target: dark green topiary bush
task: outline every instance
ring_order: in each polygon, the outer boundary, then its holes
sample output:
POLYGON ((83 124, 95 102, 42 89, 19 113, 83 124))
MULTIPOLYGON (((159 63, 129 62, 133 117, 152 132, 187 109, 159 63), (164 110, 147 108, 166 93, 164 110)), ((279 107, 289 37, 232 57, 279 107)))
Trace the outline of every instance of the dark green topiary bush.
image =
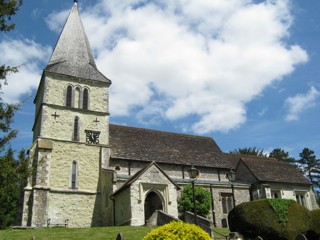
POLYGON ((310 240, 319 240, 320 238, 320 209, 315 210, 311 211, 312 228, 308 231, 307 238, 310 240))
POLYGON ((179 239, 194 240, 212 240, 212 239, 209 235, 209 234, 199 227, 193 224, 188 224, 186 223, 173 221, 173 222, 167 224, 159 227, 153 230, 146 235, 143 240, 175 240, 179 239))
POLYGON ((256 201, 244 203, 237 206, 230 212, 228 217, 230 230, 238 232, 246 237, 253 238, 260 236, 264 239, 284 240, 289 239, 294 239, 300 233, 305 233, 311 228, 310 213, 308 210, 292 200, 280 199, 264 199, 256 201))

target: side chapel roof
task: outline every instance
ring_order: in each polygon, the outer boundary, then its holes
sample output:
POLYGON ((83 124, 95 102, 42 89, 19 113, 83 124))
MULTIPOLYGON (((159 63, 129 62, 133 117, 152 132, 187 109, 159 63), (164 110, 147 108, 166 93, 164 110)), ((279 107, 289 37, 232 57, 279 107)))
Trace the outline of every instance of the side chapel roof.
POLYGON ((166 132, 148 129, 130 127, 110 124, 109 132, 110 136, 111 158, 117 159, 136 160, 161 163, 165 163, 187 165, 231 169, 231 164, 223 155, 221 150, 212 138, 199 136, 166 132))
POLYGON ((276 182, 296 184, 305 184, 309 185, 312 183, 302 174, 297 167, 291 164, 286 162, 282 162, 275 159, 263 157, 251 156, 247 156, 241 155, 241 160, 250 171, 257 179, 258 181, 265 182, 276 182))
POLYGON ((85 79, 111 83, 111 81, 107 78, 97 69, 89 43, 88 39, 83 26, 77 4, 77 2, 75 2, 72 8, 64 26, 61 32, 50 60, 44 71, 61 74, 85 79))

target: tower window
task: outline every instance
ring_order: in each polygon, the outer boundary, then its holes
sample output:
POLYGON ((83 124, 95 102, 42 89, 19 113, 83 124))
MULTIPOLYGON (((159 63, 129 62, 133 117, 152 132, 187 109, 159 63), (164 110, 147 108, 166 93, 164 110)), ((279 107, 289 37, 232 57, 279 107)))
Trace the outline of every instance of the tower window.
POLYGON ((74 141, 79 141, 79 117, 75 117, 74 122, 73 138, 74 141))
POLYGON ((77 162, 75 161, 73 161, 72 166, 71 181, 71 189, 76 189, 77 187, 77 162))
POLYGON ((75 108, 80 108, 80 89, 81 88, 77 87, 75 89, 75 98, 74 96, 75 100, 75 108))
POLYGON ((66 100, 66 107, 72 107, 72 87, 70 86, 67 87, 66 100))
POLYGON ((83 92, 83 109, 88 109, 88 105, 89 97, 88 89, 85 88, 83 92))

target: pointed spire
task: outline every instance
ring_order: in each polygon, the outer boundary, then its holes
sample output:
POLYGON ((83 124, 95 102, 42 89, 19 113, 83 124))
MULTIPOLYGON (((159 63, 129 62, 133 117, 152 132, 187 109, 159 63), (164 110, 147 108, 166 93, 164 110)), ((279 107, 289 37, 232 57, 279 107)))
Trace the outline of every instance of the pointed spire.
POLYGON ((68 75, 88 79, 102 81, 110 81, 98 71, 93 56, 89 43, 88 39, 83 26, 77 4, 77 0, 74 0, 74 4, 67 19, 64 27, 60 35, 50 60, 47 67, 46 66, 46 71, 68 75))

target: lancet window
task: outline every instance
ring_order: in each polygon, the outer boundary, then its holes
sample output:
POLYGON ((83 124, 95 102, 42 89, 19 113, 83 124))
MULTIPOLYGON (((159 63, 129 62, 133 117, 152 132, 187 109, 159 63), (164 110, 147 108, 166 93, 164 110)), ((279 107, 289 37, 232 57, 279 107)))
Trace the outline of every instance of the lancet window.
POLYGON ((88 109, 89 99, 89 92, 87 88, 86 87, 83 91, 83 104, 82 108, 84 109, 88 109))
POLYGON ((72 107, 72 93, 73 91, 72 86, 68 86, 67 88, 66 95, 66 107, 72 107))
POLYGON ((77 189, 77 172, 78 171, 77 167, 78 169, 77 162, 75 161, 72 162, 71 177, 71 189, 77 189))
POLYGON ((74 122, 73 136, 73 140, 75 141, 79 141, 79 117, 75 117, 74 122))

